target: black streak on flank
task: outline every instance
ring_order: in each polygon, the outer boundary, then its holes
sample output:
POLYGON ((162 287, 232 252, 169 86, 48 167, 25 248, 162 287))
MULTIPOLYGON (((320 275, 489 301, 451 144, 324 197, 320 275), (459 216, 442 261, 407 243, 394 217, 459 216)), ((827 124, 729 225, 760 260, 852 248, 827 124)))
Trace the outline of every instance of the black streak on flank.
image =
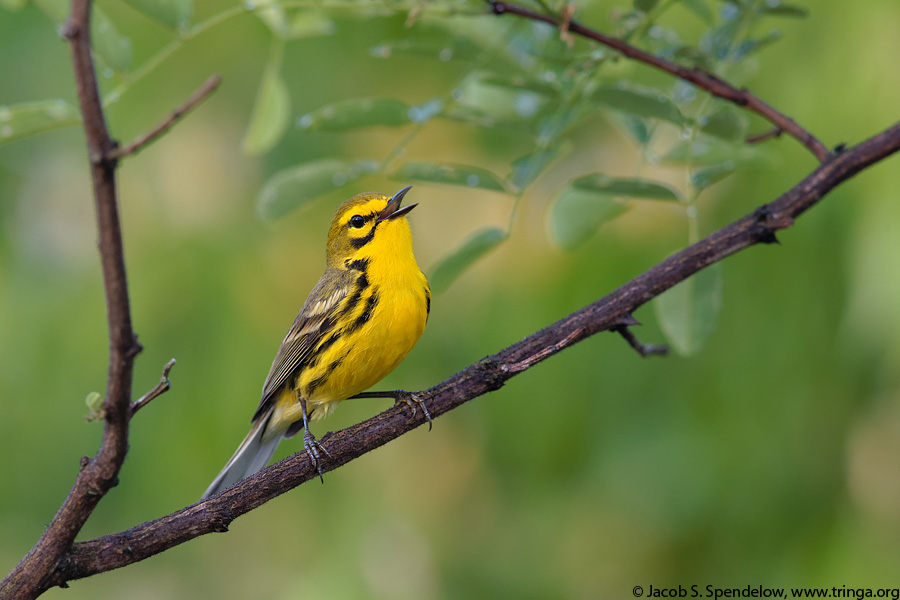
POLYGON ((370 259, 364 258, 363 259, 349 260, 345 261, 345 266, 349 269, 360 271, 365 273, 370 263, 370 259))
POLYGON ((376 290, 373 291, 366 303, 366 305, 363 311, 346 330, 348 334, 358 329, 371 319, 376 305, 378 301, 378 295, 376 290))
POLYGON ((324 373, 311 381, 307 386, 305 392, 307 396, 311 395, 314 391, 316 389, 326 382, 329 377, 340 364, 346 356, 346 353, 345 355, 334 361, 328 366, 324 373))
POLYGON ((369 282, 365 272, 362 272, 356 281, 354 290, 347 300, 340 312, 339 316, 345 316, 355 309, 360 300, 364 290, 369 286, 369 282))
POLYGON ((314 358, 314 364, 317 357, 321 356, 321 354, 337 341, 338 338, 341 337, 341 332, 333 332, 318 345, 315 349, 313 354, 314 358))

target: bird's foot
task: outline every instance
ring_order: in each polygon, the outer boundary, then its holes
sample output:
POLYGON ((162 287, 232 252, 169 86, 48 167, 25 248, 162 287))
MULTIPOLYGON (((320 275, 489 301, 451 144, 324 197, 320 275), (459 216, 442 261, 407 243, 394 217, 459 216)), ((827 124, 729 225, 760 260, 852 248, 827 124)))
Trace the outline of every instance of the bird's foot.
POLYGON ((324 483, 323 472, 321 465, 322 461, 322 455, 332 458, 330 454, 309 431, 305 429, 303 439, 304 445, 304 449, 313 465, 316 469, 322 483, 324 483))
POLYGON ((427 391, 417 392, 409 392, 398 390, 395 400, 395 404, 402 402, 412 409, 412 415, 414 418, 417 412, 417 408, 421 408, 429 426, 429 431, 431 430, 433 421, 425 403, 426 400, 430 400, 434 395, 427 391))

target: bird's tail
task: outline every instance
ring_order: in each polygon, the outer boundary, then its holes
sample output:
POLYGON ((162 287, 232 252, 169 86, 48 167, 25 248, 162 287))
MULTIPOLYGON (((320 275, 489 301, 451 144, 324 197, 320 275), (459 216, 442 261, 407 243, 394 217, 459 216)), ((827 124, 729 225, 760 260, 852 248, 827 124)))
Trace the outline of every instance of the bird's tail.
POLYGON ((226 489, 267 466, 283 436, 283 432, 267 430, 272 416, 271 408, 267 414, 263 414, 256 421, 229 461, 203 494, 202 501, 226 489))

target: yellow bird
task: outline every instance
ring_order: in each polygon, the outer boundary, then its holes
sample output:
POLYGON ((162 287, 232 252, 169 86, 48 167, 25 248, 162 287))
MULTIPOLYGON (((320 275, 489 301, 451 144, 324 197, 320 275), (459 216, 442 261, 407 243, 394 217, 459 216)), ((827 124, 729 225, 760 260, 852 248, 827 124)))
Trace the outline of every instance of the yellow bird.
POLYGON ((401 391, 361 393, 388 375, 407 355, 422 335, 430 309, 430 288, 414 257, 410 227, 405 215, 417 205, 400 206, 409 186, 390 197, 377 193, 359 194, 340 204, 331 222, 326 249, 326 270, 313 289, 280 346, 263 387, 262 398, 252 420, 252 428, 235 453, 202 496, 208 498, 267 466, 280 440, 304 430, 304 448, 321 476, 321 453, 328 454, 309 431, 309 420, 324 417, 341 401, 353 397, 392 397, 415 408, 420 405, 430 423, 430 417, 421 397, 401 391))

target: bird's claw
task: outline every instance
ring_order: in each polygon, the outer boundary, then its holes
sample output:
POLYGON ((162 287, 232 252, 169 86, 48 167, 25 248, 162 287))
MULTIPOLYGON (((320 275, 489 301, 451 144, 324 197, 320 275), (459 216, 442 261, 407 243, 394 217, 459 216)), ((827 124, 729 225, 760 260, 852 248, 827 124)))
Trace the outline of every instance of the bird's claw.
POLYGON ((323 454, 329 458, 331 458, 330 454, 308 430, 304 430, 304 435, 303 439, 304 445, 304 449, 312 464, 317 471, 321 481, 324 483, 323 472, 321 465, 321 458, 323 454))
POLYGON ((430 432, 433 422, 430 414, 425 403, 426 400, 430 400, 434 395, 427 391, 417 392, 408 392, 400 391, 396 397, 395 404, 402 402, 411 408, 413 418, 417 413, 417 408, 421 408, 429 427, 430 432))

